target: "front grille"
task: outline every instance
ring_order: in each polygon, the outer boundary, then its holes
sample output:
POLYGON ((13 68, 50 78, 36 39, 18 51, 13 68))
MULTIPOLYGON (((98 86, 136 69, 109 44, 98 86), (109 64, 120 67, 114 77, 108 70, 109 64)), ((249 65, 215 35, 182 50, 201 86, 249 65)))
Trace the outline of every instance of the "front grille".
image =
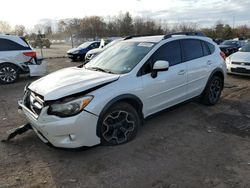
POLYGON ((246 74, 250 74, 250 70, 243 68, 231 68, 231 72, 240 73, 246 74))
POLYGON ((41 112, 43 107, 44 107, 44 102, 41 96, 38 95, 34 93, 29 90, 27 91, 26 92, 24 97, 24 101, 23 101, 25 106, 32 112, 36 115, 39 116, 41 112))
POLYGON ((246 66, 250 66, 250 63, 246 62, 232 62, 232 64, 246 66))

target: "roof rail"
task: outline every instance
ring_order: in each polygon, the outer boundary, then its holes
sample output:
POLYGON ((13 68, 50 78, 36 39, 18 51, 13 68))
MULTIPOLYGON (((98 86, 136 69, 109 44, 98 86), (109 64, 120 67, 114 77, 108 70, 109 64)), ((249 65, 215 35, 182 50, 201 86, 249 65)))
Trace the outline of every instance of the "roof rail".
POLYGON ((143 35, 131 35, 124 37, 123 41, 124 40, 126 40, 131 39, 135 37, 141 37, 143 35))
POLYGON ((165 35, 163 38, 163 40, 166 39, 170 38, 175 35, 179 35, 194 36, 199 36, 206 37, 206 35, 204 33, 200 32, 176 32, 178 33, 173 33, 165 35))
POLYGON ((141 35, 133 35, 125 36, 124 39, 125 40, 131 39, 137 37, 143 37, 152 36, 156 36, 153 34, 143 34, 141 35))

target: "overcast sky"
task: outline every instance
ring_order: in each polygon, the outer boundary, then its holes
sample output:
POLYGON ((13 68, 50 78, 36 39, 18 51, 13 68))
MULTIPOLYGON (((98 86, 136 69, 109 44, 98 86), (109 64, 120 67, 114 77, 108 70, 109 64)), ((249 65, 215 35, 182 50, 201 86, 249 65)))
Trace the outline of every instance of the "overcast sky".
POLYGON ((31 27, 42 19, 51 19, 56 20, 76 17, 80 18, 86 16, 96 15, 105 17, 110 15, 111 16, 128 11, 134 16, 142 16, 149 17, 153 19, 159 19, 168 23, 183 22, 197 22, 202 26, 208 26, 213 25, 216 21, 221 20, 231 25, 232 26, 234 22, 235 25, 246 24, 250 26, 250 0, 71 0, 73 1, 65 0, 1 0, 0 20, 9 22, 13 26, 16 24, 22 24, 31 29, 31 27))

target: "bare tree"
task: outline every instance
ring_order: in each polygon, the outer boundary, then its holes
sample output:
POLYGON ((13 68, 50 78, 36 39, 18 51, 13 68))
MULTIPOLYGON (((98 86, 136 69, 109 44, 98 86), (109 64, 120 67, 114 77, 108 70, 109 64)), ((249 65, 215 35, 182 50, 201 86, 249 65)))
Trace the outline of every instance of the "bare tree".
POLYGON ((16 25, 15 28, 15 35, 22 36, 24 36, 25 28, 25 26, 21 25, 16 25))
POLYGON ((11 27, 9 23, 4 21, 0 21, 0 33, 10 33, 11 31, 11 27))

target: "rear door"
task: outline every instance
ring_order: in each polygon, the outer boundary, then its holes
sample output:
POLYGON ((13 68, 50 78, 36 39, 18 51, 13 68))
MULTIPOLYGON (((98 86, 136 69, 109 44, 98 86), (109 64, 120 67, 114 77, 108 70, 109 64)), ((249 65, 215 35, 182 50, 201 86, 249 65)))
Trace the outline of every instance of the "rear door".
POLYGON ((208 47, 203 44, 203 41, 196 39, 182 39, 181 42, 182 48, 183 60, 187 66, 187 70, 188 74, 187 73, 188 94, 188 98, 191 98, 200 95, 206 84, 208 75, 208 66, 212 63, 209 58, 209 51, 208 47))
POLYGON ((142 77, 144 101, 144 115, 146 116, 176 104, 185 100, 186 100, 187 86, 187 67, 185 63, 182 63, 180 40, 169 42, 161 46, 149 59, 142 68, 142 77), (152 78, 151 74, 153 65, 157 60, 163 60, 168 61, 170 66, 168 70, 159 72, 158 73, 156 78, 152 78))

